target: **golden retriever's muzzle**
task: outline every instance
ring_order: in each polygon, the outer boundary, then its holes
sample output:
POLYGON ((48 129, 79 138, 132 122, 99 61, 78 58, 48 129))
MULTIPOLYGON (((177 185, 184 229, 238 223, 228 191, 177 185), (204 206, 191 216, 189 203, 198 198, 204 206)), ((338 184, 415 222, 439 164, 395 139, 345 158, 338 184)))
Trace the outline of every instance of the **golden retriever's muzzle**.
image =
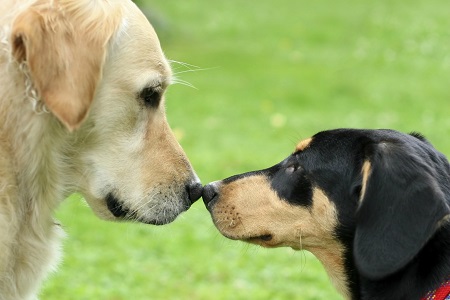
POLYGON ((150 218, 141 216, 138 211, 128 207, 111 192, 106 197, 106 203, 109 210, 116 218, 124 220, 130 220, 155 225, 163 225, 171 222, 176 218, 178 214, 189 209, 191 205, 201 197, 203 187, 200 182, 194 182, 185 186, 185 190, 182 194, 181 205, 173 206, 169 206, 162 204, 153 204, 153 209, 160 213, 156 216, 163 216, 163 218, 156 217, 150 218))

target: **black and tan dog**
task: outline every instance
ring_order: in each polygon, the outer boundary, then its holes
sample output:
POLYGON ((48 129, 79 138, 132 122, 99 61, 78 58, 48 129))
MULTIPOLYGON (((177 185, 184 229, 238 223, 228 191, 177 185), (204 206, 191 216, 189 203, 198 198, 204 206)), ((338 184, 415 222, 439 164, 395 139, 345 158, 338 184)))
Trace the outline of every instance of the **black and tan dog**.
POLYGON ((204 202, 211 213, 214 223, 223 235, 231 239, 241 240, 267 247, 287 246, 297 250, 307 250, 313 253, 323 264, 336 288, 348 299, 419 299, 440 286, 450 278, 450 165, 446 158, 419 134, 406 135, 392 130, 371 130, 339 129, 319 133, 299 143, 294 153, 278 164, 270 168, 238 175, 208 184, 203 191, 204 202))

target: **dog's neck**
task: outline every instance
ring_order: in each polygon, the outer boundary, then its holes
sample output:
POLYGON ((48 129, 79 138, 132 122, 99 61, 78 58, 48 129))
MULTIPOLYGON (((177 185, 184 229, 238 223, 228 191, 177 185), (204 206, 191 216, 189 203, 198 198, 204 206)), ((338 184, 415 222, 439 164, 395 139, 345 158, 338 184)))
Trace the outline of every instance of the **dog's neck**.
POLYGON ((340 243, 335 243, 337 244, 330 249, 335 249, 335 251, 330 251, 326 249, 322 248, 317 248, 309 249, 318 259, 324 267, 331 281, 338 292, 343 295, 345 299, 350 299, 350 294, 349 287, 347 281, 348 281, 344 267, 344 262, 342 246, 340 243))
MULTIPOLYGON (((28 81, 25 70, 15 62, 9 59, 2 53, 0 64, 7 64, 8 74, 0 80, 1 85, 11 87, 1 96, 0 107, 0 134, 3 138, 3 143, 15 151, 11 154, 14 167, 18 171, 16 175, 17 183, 20 192, 21 204, 33 200, 43 201, 48 209, 48 218, 64 196, 64 191, 56 189, 63 184, 55 184, 63 177, 59 174, 65 171, 66 162, 60 154, 60 149, 65 146, 66 140, 60 137, 64 131, 63 126, 59 124, 51 114, 42 112, 43 107, 39 107, 39 112, 36 105, 39 99, 33 99, 37 102, 30 101, 30 92, 33 88, 27 87, 28 81)), ((47 215, 47 211, 40 211, 40 215, 47 215)))
MULTIPOLYGON (((18 297, 17 290, 21 291, 20 299, 25 299, 33 291, 49 269, 53 268, 59 254, 56 242, 63 233, 59 226, 55 226, 52 216, 60 201, 64 199, 64 191, 55 187, 64 186, 58 182, 64 177, 59 175, 67 169, 64 159, 56 155, 58 149, 63 146, 64 140, 54 138, 61 132, 61 126, 51 119, 51 114, 37 114, 32 105, 25 97, 23 75, 12 65, 0 67, 9 72, 6 76, 0 76, 0 85, 10 88, 4 89, 0 95, 0 151, 2 155, 0 161, 0 181, 2 216, 0 220, 0 226, 9 234, 0 237, 0 287, 4 297, 12 299, 18 297), (33 280, 23 275, 32 273, 34 277, 33 280)), ((0 64, 11 63, 0 55, 0 64)))

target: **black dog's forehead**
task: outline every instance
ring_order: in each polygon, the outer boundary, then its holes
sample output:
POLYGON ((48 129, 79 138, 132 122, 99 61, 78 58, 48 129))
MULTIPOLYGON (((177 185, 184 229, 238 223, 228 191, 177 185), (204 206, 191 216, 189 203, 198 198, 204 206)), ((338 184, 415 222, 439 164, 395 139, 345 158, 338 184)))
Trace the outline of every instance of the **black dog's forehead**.
POLYGON ((323 177, 334 182, 333 178, 343 180, 342 176, 355 168, 358 168, 362 163, 367 153, 364 152, 367 145, 377 140, 381 140, 383 135, 386 139, 391 135, 390 132, 381 132, 366 130, 344 129, 338 129, 327 131, 319 132, 309 139, 306 147, 298 147, 293 154, 296 158, 299 164, 310 177, 315 174, 320 176, 317 180, 323 177))
POLYGON ((312 202, 313 188, 317 187, 324 191, 332 201, 346 197, 356 176, 360 176, 362 164, 371 154, 368 145, 383 143, 395 144, 407 147, 419 148, 423 153, 422 148, 433 147, 420 135, 416 134, 410 135, 387 129, 370 130, 364 129, 336 129, 319 132, 309 139, 301 142, 295 152, 279 163, 269 168, 236 175, 223 180, 224 184, 249 176, 260 175, 267 176, 273 190, 275 190, 280 198, 296 205, 310 206, 312 202))
POLYGON ((416 132, 409 134, 402 133, 391 129, 335 129, 333 130, 323 131, 316 134, 311 138, 310 148, 313 147, 320 148, 321 152, 331 152, 334 150, 343 150, 349 152, 357 150, 361 147, 363 147, 370 143, 380 143, 384 142, 389 143, 395 143, 415 145, 426 145, 431 146, 421 134, 416 132))
POLYGON ((396 131, 384 129, 375 130, 359 129, 336 129, 334 130, 323 131, 314 135, 311 139, 310 145, 306 149, 314 149, 323 155, 330 154, 337 155, 336 152, 339 151, 346 153, 352 153, 357 152, 360 148, 365 146, 370 143, 375 143, 383 141, 398 141, 406 139, 409 136, 396 131))
POLYGON ((363 160, 368 158, 372 155, 373 147, 368 147, 371 145, 379 145, 383 144, 391 146, 396 146, 406 151, 413 151, 421 155, 427 156, 426 153, 435 153, 437 152, 431 144, 421 135, 417 133, 405 134, 394 130, 384 129, 336 129, 317 133, 310 139, 308 146, 295 152, 298 157, 305 168, 322 168, 326 167, 333 168, 337 171, 341 168, 355 167, 359 167, 363 160))
POLYGON ((364 161, 368 160, 370 161, 375 151, 384 148, 385 155, 393 155, 394 153, 405 152, 414 153, 419 156, 425 161, 430 161, 435 160, 437 156, 442 156, 431 144, 427 142, 423 136, 416 133, 410 134, 405 134, 394 130, 384 129, 336 129, 317 133, 310 140, 308 146, 295 152, 300 164, 305 170, 311 174, 316 174, 315 180, 321 180, 335 185, 339 182, 346 184, 346 180, 354 179, 350 175, 359 175, 364 161))

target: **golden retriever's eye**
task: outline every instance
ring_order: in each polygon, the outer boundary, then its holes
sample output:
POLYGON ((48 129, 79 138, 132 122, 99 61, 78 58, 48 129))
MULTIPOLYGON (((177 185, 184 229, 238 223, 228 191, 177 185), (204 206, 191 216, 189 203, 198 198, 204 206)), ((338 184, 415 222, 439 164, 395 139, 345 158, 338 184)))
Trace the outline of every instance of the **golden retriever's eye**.
POLYGON ((140 98, 144 101, 145 105, 149 107, 156 108, 158 107, 161 99, 161 93, 158 88, 151 87, 147 87, 143 89, 139 95, 139 99, 140 98))

